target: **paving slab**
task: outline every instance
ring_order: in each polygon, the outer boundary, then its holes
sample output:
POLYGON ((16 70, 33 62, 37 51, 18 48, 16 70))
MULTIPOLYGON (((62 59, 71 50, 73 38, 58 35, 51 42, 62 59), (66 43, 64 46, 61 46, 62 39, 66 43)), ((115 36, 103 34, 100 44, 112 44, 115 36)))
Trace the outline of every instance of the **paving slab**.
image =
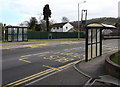
POLYGON ((46 78, 36 82, 31 85, 84 85, 86 82, 87 81, 90 79, 80 74, 72 67, 71 67, 67 69, 59 72, 46 78))

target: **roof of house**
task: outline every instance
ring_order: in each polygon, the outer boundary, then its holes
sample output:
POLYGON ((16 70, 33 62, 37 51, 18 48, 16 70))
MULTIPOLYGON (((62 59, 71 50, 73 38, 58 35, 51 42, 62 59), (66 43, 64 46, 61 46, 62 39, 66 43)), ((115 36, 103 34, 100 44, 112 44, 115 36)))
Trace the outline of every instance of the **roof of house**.
POLYGON ((61 27, 65 25, 66 23, 70 23, 73 27, 74 25, 74 24, 69 22, 66 22, 62 23, 56 23, 51 26, 54 27, 61 27))
POLYGON ((61 27, 67 23, 56 23, 51 26, 53 27, 61 27))

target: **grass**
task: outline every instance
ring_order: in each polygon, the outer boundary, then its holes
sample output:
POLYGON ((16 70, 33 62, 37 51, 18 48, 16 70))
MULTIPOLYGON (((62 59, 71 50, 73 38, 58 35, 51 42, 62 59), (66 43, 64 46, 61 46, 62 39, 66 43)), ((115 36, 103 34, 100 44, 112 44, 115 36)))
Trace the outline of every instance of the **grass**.
POLYGON ((116 54, 110 59, 113 61, 113 62, 119 65, 120 65, 120 52, 116 54))
POLYGON ((63 39, 30 39, 27 41, 76 41, 81 40, 79 41, 84 40, 86 39, 84 38, 79 38, 81 39, 75 38, 67 38, 63 39))
POLYGON ((7 43, 9 41, 4 41, 0 40, 0 43, 7 43))
MULTIPOLYGON (((79 38, 81 39, 75 38, 67 38, 63 39, 28 39, 28 41, 33 41, 31 42, 38 41, 79 41, 80 40, 81 41, 86 39, 84 38, 79 38)), ((8 41, 4 41, 0 40, 0 43, 8 43, 8 41)))

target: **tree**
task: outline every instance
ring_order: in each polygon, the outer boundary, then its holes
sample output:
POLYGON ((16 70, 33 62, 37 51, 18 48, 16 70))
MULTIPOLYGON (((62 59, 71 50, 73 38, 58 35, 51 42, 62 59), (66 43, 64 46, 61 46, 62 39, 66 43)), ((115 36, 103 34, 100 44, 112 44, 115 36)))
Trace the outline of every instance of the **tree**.
POLYGON ((46 20, 46 26, 48 33, 50 31, 49 26, 49 17, 51 17, 51 11, 48 4, 47 3, 43 9, 43 13, 44 17, 43 19, 46 20))
POLYGON ((29 22, 27 21, 25 21, 21 23, 20 22, 19 26, 23 26, 28 27, 29 22))
POLYGON ((36 24, 35 31, 42 31, 41 24, 36 24))
POLYGON ((28 25, 31 30, 35 31, 36 29, 36 24, 38 24, 38 22, 36 18, 37 17, 31 17, 30 22, 28 22, 28 25))
POLYGON ((69 19, 68 18, 64 16, 63 18, 62 16, 62 22, 64 23, 65 22, 69 22, 69 19))
POLYGON ((41 29, 42 33, 43 31, 47 31, 46 28, 46 24, 45 20, 40 19, 42 20, 40 20, 41 29))
POLYGON ((4 24, 0 23, 0 30, 2 30, 3 25, 4 24))

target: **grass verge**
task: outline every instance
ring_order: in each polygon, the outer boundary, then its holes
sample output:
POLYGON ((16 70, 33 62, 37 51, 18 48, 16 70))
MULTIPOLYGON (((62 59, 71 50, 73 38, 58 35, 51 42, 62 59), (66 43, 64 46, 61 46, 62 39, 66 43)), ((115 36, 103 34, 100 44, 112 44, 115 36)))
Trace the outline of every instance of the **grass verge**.
POLYGON ((116 53, 111 59, 113 62, 119 65, 120 65, 120 52, 118 53, 116 53))
MULTIPOLYGON (((28 41, 33 41, 31 42, 38 41, 81 41, 86 39, 84 38, 79 38, 81 39, 75 38, 67 38, 63 39, 28 39, 28 41)), ((8 43, 8 41, 4 41, 0 40, 0 43, 8 43)))
POLYGON ((4 41, 0 40, 0 43, 7 43, 9 41, 4 41))
POLYGON ((82 41, 80 40, 85 40, 85 38, 79 38, 81 39, 75 38, 68 38, 64 39, 28 39, 28 41, 80 41, 78 40, 82 41))

